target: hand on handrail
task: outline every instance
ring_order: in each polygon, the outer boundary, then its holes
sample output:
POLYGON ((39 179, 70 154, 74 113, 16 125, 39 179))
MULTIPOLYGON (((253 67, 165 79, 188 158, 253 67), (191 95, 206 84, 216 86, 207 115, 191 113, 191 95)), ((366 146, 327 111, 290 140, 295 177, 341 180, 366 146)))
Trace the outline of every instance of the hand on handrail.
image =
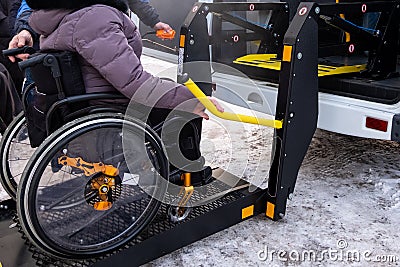
MULTIPOLYGON (((209 116, 205 111, 206 108, 205 107, 200 101, 196 106, 193 112, 193 113, 198 115, 203 118, 207 120, 209 120, 209 116)), ((211 97, 207 97, 209 101, 213 104, 218 111, 222 113, 224 112, 224 110, 223 108, 215 98, 211 97)))

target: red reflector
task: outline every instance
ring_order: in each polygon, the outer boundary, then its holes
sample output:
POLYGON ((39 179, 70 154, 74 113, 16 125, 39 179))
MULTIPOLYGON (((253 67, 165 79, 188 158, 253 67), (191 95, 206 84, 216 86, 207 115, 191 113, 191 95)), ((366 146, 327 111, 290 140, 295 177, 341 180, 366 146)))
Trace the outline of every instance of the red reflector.
POLYGON ((379 130, 377 131, 387 132, 388 122, 383 120, 378 119, 369 117, 367 117, 366 120, 366 127, 372 129, 379 130))

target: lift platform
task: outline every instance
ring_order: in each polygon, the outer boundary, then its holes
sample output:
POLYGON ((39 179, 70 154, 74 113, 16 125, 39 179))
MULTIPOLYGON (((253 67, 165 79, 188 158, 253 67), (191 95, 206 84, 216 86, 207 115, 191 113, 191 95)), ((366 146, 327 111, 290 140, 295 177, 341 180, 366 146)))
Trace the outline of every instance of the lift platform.
MULTIPOLYGON (((8 205, 7 210, 1 210, 0 231, 1 229, 0 243, 3 247, 0 251, 0 260, 4 266, 32 266, 36 264, 40 266, 124 266, 128 261, 130 266, 138 266, 167 254, 173 251, 259 214, 266 213, 266 203, 268 197, 263 190, 258 189, 252 192, 248 191, 250 184, 218 168, 212 173, 216 180, 209 189, 207 196, 194 193, 193 198, 194 204, 198 201, 210 202, 207 204, 195 207, 184 222, 176 223, 171 222, 167 215, 167 205, 162 205, 156 217, 144 231, 128 244, 114 253, 100 258, 85 260, 60 260, 49 256, 29 244, 28 240, 23 240, 17 226, 10 229, 9 226, 14 224, 13 220, 15 204, 11 200, 2 205, 8 205)), ((57 223, 57 217, 48 217, 47 220, 57 223)), ((268 216, 273 216, 271 209, 268 216)))
POLYGON ((24 241, 21 237, 21 234, 14 228, 10 229, 10 225, 13 225, 14 223, 13 219, 15 215, 15 202, 11 200, 7 200, 0 203, 0 265, 5 267, 8 266, 26 266, 26 267, 35 265, 35 261, 32 257, 32 253, 28 249, 24 241))

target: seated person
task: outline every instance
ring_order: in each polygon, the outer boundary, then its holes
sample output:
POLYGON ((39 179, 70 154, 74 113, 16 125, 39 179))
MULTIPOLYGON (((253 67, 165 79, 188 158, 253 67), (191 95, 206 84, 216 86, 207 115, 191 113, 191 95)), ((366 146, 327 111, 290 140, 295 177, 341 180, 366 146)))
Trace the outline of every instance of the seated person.
MULTIPOLYGON (((28 22, 32 11, 26 2, 26 0, 22 0, 21 4, 18 10, 17 17, 15 23, 14 32, 17 33, 12 39, 9 44, 9 49, 14 48, 25 46, 32 46, 36 49, 40 48, 38 42, 39 44, 38 36, 33 29, 29 26, 28 22)), ((154 9, 150 4, 148 0, 128 0, 127 2, 131 10, 140 18, 143 23, 152 28, 156 30, 163 30, 167 32, 173 29, 168 25, 169 24, 160 21, 159 16, 154 9)), ((32 82, 31 72, 29 70, 25 70, 25 78, 24 89, 32 82)), ((9 59, 13 64, 16 60, 16 58, 24 60, 30 55, 26 54, 20 54, 15 56, 9 56, 9 59)))
MULTIPOLYGON (((169 81, 165 81, 151 75, 143 69, 140 59, 142 51, 142 43, 140 34, 136 26, 125 13, 128 9, 127 3, 122 0, 54 1, 28 0, 27 4, 35 10, 32 14, 29 22, 34 31, 41 35, 40 46, 42 50, 50 49, 76 52, 80 55, 82 74, 87 92, 111 92, 117 90, 127 97, 139 103, 165 109, 174 109, 179 105, 179 109, 197 114, 202 117, 207 119, 208 115, 204 111, 204 107, 185 86, 169 81), (146 92, 137 93, 139 88, 143 89, 144 83, 146 92)), ((215 105, 222 111, 221 107, 214 101, 215 105)))
MULTIPOLYGON (((112 92, 118 91, 128 98, 137 103, 154 108, 150 115, 151 126, 157 125, 158 121, 154 122, 153 117, 162 122, 169 111, 175 109, 195 114, 205 119, 209 119, 204 107, 185 86, 153 76, 144 70, 140 60, 142 49, 142 40, 137 27, 125 13, 128 7, 123 0, 95 0, 83 1, 79 0, 59 1, 27 0, 28 4, 34 11, 30 17, 29 24, 40 36, 40 49, 45 50, 59 50, 75 52, 80 55, 81 69, 86 92, 112 92)), ((211 167, 204 168, 199 148, 201 132, 201 118, 197 118, 193 123, 185 125, 179 135, 179 147, 184 157, 179 157, 179 162, 173 167, 186 166, 186 159, 196 166, 193 170, 198 170, 191 176, 196 183, 207 182, 211 176, 211 167)), ((224 111, 215 100, 210 98, 219 111, 224 111)))

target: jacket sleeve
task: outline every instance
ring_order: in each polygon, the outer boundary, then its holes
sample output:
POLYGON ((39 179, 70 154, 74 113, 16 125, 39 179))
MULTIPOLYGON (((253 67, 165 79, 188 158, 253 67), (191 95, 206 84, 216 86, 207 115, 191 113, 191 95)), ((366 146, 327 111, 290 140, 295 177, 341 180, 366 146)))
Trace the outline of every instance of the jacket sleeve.
MULTIPOLYGON (((127 97, 147 106, 172 109, 179 105, 178 109, 191 112, 198 102, 186 87, 176 83, 162 80, 144 71, 140 59, 135 52, 133 47, 130 46, 123 30, 125 26, 123 23, 132 23, 128 18, 124 19, 122 13, 112 10, 103 8, 102 13, 95 12, 99 10, 95 8, 86 12, 77 22, 73 36, 74 49, 90 64, 115 88, 127 97), (100 14, 102 19, 98 20, 100 14)), ((141 37, 137 30, 135 30, 134 40, 129 43, 137 43, 141 48, 141 37)))
POLYGON ((21 4, 21 0, 12 0, 14 1, 9 1, 10 3, 8 8, 9 8, 8 18, 9 20, 10 33, 13 35, 14 35, 14 31, 13 31, 15 23, 15 22, 19 8, 21 4))
POLYGON ((20 16, 16 19, 14 28, 14 32, 17 33, 21 32, 22 30, 26 30, 30 32, 32 36, 34 44, 35 47, 38 48, 39 35, 31 28, 28 22, 29 22, 29 19, 33 11, 30 9, 28 9, 26 10, 20 14, 20 16))
POLYGON ((159 16, 156 11, 150 4, 148 0, 128 0, 128 2, 130 10, 134 12, 139 18, 143 23, 152 28, 159 22, 160 22, 159 16))
POLYGON ((22 0, 22 1, 19 7, 17 12, 16 17, 20 17, 21 14, 26 11, 31 9, 26 2, 26 0, 22 0))

